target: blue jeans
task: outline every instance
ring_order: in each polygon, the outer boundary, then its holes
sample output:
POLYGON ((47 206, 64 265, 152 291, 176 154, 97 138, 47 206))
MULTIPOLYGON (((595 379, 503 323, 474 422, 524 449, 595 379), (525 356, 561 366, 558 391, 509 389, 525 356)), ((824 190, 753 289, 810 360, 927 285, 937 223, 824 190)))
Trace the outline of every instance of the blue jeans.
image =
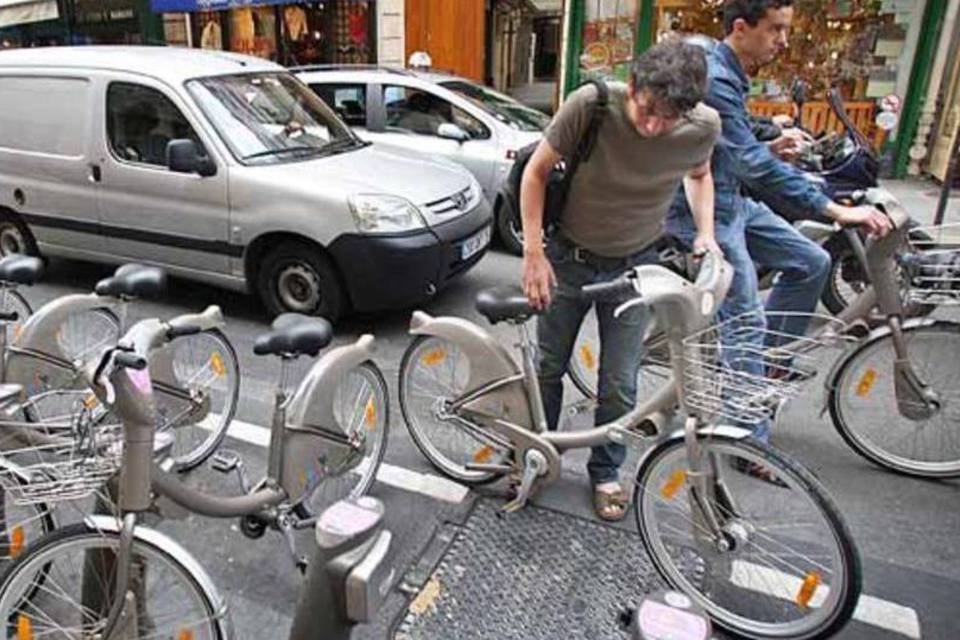
MULTIPOLYGON (((814 311, 830 272, 831 260, 828 252, 796 231, 790 224, 763 204, 749 199, 744 199, 744 206, 740 213, 730 220, 716 220, 716 237, 726 259, 735 268, 731 287, 718 314, 718 322, 749 312, 760 312, 751 318, 758 330, 755 340, 760 343, 765 329, 788 335, 803 336, 810 318, 785 315, 781 313, 809 313, 814 311), (779 273, 765 306, 760 297, 755 263, 779 273), (772 317, 768 324, 764 319, 764 311, 772 317)), ((695 229, 690 218, 671 219, 669 231, 684 243, 691 244, 695 235, 695 229)), ((756 375, 764 375, 764 363, 759 357, 739 368, 756 375)), ((765 442, 769 439, 769 420, 753 425, 755 436, 765 442)))
MULTIPOLYGON (((562 405, 563 380, 583 319, 592 305, 581 300, 580 289, 583 285, 613 280, 631 266, 657 263, 657 254, 653 251, 641 252, 619 261, 605 261, 602 267, 595 263, 576 261, 573 249, 564 242, 553 239, 547 247, 547 253, 558 281, 550 307, 538 318, 539 382, 549 429, 556 430, 562 405)), ((615 319, 613 313, 619 304, 605 302, 596 304, 600 343, 600 359, 597 409, 595 413, 595 424, 602 425, 618 418, 635 407, 638 371, 643 353, 643 341, 649 313, 645 307, 634 307, 615 319)), ((627 451, 623 445, 610 443, 592 448, 588 466, 588 473, 593 484, 616 481, 627 451)))

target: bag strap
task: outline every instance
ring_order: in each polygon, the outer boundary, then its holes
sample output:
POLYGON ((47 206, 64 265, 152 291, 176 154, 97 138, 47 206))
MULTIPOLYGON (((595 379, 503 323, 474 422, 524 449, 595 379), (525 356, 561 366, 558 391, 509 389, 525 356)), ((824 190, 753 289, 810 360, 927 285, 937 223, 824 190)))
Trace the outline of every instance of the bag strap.
POLYGON ((587 128, 580 140, 568 165, 568 170, 572 174, 581 162, 588 160, 594 146, 609 103, 609 90, 605 82, 601 79, 592 79, 587 82, 594 85, 597 91, 597 96, 591 107, 591 113, 587 128))

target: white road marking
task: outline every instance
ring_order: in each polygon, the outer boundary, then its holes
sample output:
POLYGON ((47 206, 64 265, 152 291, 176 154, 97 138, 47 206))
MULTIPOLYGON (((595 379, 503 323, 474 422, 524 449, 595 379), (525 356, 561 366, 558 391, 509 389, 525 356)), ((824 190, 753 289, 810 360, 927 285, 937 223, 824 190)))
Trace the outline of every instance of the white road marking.
MULTIPOLYGON (((467 496, 469 488, 437 475, 421 473, 386 463, 381 463, 377 476, 377 481, 408 491, 421 494, 444 502, 459 503, 467 496)), ((227 432, 230 437, 261 447, 268 448, 270 440, 270 430, 265 427, 233 419, 227 432)))
MULTIPOLYGON (((863 623, 889 630, 916 640, 921 640, 920 622, 916 611, 911 608, 868 595, 861 595, 853 617, 863 623)), ((741 588, 761 593, 765 593, 784 600, 793 601, 802 584, 802 580, 798 577, 787 574, 775 569, 736 559, 733 564, 731 582, 741 588)), ((817 607, 823 603, 829 592, 828 587, 820 586, 810 601, 810 606, 817 607)))

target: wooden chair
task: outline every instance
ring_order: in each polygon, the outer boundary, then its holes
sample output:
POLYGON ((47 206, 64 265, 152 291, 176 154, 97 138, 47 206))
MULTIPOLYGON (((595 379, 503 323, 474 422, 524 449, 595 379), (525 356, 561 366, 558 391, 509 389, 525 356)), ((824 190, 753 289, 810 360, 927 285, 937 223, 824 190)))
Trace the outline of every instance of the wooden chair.
MULTIPOLYGON (((855 126, 871 141, 875 150, 880 151, 888 133, 875 125, 875 103, 871 101, 845 102, 845 108, 855 126)), ((817 135, 830 131, 840 133, 844 131, 843 125, 831 110, 828 103, 824 101, 804 103, 801 115, 801 123, 810 131, 817 135)), ((753 100, 748 103, 749 110, 755 115, 770 117, 780 114, 793 115, 793 103, 753 100)))

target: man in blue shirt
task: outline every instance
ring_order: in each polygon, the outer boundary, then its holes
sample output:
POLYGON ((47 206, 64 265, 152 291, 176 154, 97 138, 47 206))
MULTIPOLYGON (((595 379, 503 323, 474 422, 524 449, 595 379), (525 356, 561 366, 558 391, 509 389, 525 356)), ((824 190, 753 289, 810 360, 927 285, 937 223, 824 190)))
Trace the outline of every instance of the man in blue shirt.
MULTIPOLYGON (((724 7, 725 39, 707 54, 710 86, 705 103, 720 113, 723 132, 711 158, 715 190, 716 239, 735 270, 734 280, 720 313, 721 320, 752 312, 750 322, 759 330, 753 340, 762 341, 763 328, 791 335, 803 335, 808 318, 783 314, 811 312, 815 309, 830 269, 830 257, 823 249, 803 236, 765 204, 742 196, 743 184, 783 214, 799 217, 826 217, 845 225, 863 225, 871 234, 882 235, 889 231, 889 219, 871 206, 845 207, 831 201, 796 169, 777 157, 768 145, 757 140, 752 131, 746 102, 752 73, 773 60, 786 46, 793 14, 793 0, 727 0, 724 7), (781 273, 765 305, 769 323, 765 322, 754 262, 781 273)), ((681 188, 672 206, 666 230, 691 245, 696 233, 685 194, 681 188)), ((763 359, 752 356, 742 368, 756 375, 765 376, 763 359)), ((763 441, 769 438, 769 423, 755 425, 755 435, 763 441)), ((789 153, 791 145, 778 143, 772 147, 781 153, 789 153)))

